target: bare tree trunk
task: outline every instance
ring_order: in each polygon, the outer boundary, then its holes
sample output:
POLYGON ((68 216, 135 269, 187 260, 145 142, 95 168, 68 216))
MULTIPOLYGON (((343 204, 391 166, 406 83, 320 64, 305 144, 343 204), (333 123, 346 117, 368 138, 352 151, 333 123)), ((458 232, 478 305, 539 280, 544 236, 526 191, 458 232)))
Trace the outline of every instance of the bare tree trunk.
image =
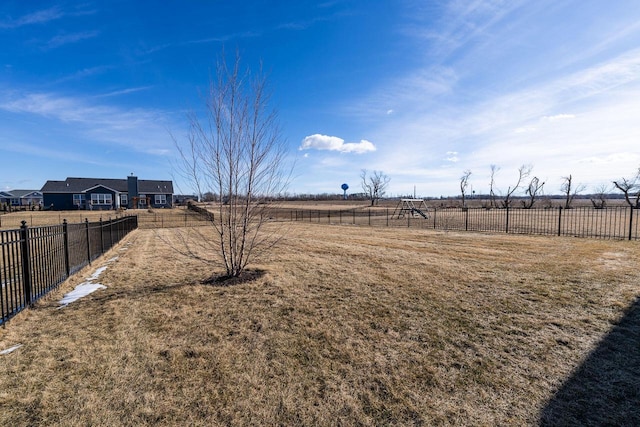
POLYGON ((490 206, 493 208, 497 207, 495 189, 495 175, 499 169, 496 165, 491 165, 490 168, 491 168, 490 177, 490 193, 489 191, 490 199, 490 206))
POLYGON ((634 207, 640 207, 640 167, 636 174, 633 178, 629 179, 623 177, 618 181, 613 181, 613 183, 617 189, 621 191, 624 194, 625 200, 629 206, 634 207), (635 198, 635 200, 631 199, 635 198))
POLYGON ((565 195, 565 202, 564 209, 571 209, 573 201, 576 195, 585 190, 585 186, 583 184, 579 184, 574 187, 573 184, 572 176, 571 174, 562 178, 563 182, 562 183, 560 189, 565 195))
POLYGON ((518 169, 518 179, 516 183, 513 187, 509 186, 503 201, 503 207, 507 208, 511 206, 512 200, 513 195, 520 186, 523 180, 527 178, 530 174, 533 167, 530 165, 521 165, 518 169))
POLYGON ((523 202, 525 209, 531 209, 534 205, 537 198, 542 191, 543 187, 545 183, 544 182, 540 184, 538 177, 534 177, 531 181, 525 192, 529 197, 528 201, 523 202))
POLYGON ((469 178, 471 174, 471 170, 465 170, 463 173, 462 177, 460 179, 460 186, 462 202, 462 208, 466 207, 466 193, 469 183, 469 178))

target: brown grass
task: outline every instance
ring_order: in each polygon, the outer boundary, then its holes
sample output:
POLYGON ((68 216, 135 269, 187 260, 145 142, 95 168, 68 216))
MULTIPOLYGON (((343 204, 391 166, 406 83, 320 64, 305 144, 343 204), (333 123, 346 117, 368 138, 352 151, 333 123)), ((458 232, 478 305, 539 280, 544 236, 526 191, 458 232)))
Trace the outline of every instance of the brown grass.
POLYGON ((27 221, 27 226, 32 227, 61 224, 64 219, 71 223, 81 223, 87 219, 92 222, 113 219, 128 215, 138 215, 140 228, 164 228, 179 227, 187 225, 192 225, 197 222, 202 222, 202 218, 183 207, 171 209, 136 209, 121 211, 94 211, 80 210, 70 211, 23 211, 0 215, 0 230, 15 229, 19 228, 23 220, 27 221))
MULTIPOLYGON (((564 402, 563 391, 610 332, 639 295, 637 271, 633 264, 640 254, 638 242, 615 242, 578 239, 448 233, 417 230, 293 224, 285 245, 255 267, 266 273, 252 282, 223 286, 200 284, 212 271, 171 251, 158 236, 171 240, 175 230, 136 230, 102 259, 119 256, 99 279, 108 287, 58 311, 57 300, 93 271, 87 270, 65 282, 59 292, 14 318, 0 334, 0 350, 22 343, 23 347, 0 358, 0 425, 382 425, 534 425, 555 415, 547 409, 564 402)), ((607 398, 611 384, 596 384, 585 405, 607 398)), ((620 407, 614 401, 603 403, 602 419, 609 420, 620 407)), ((580 423, 580 406, 563 410, 569 422, 580 423)), ((621 415, 640 420, 637 404, 621 415)), ((630 374, 630 386, 637 390, 640 372, 630 374)))

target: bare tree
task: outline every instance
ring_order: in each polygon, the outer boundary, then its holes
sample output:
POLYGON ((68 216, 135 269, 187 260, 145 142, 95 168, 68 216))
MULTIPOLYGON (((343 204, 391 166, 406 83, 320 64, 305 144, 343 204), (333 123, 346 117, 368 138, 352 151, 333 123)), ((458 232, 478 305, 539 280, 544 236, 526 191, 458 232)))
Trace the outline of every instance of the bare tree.
POLYGON ((217 204, 215 214, 207 215, 218 237, 212 240, 200 230, 193 229, 183 240, 186 254, 209 263, 221 261, 227 277, 239 277, 250 261, 274 245, 278 238, 275 234, 266 233, 263 228, 269 216, 266 211, 270 206, 263 202, 270 196, 282 192, 288 180, 285 164, 285 142, 281 136, 275 110, 269 107, 270 96, 266 78, 261 71, 254 76, 248 69, 241 69, 240 56, 237 52, 234 61, 229 67, 223 54, 217 64, 215 79, 211 80, 208 92, 205 97, 205 112, 199 115, 193 112, 188 115, 190 129, 187 140, 181 143, 174 138, 180 157, 179 171, 183 178, 192 184, 200 195, 210 193, 219 195, 221 202, 217 204))
POLYGON ((469 184, 469 178, 472 173, 471 170, 465 170, 462 175, 460 179, 460 186, 462 201, 462 208, 466 207, 466 197, 467 191, 469 184))
POLYGON ((573 180, 571 174, 562 178, 562 182, 560 188, 565 196, 565 209, 571 209, 573 201, 576 195, 585 190, 586 186, 583 184, 578 184, 573 188, 573 180))
POLYGON ((528 199, 523 201, 523 207, 526 209, 530 209, 533 207, 538 196, 542 194, 543 187, 545 183, 544 182, 540 183, 539 178, 533 177, 525 191, 525 193, 528 197, 528 199))
POLYGON ((492 207, 496 207, 497 205, 496 201, 495 186, 495 175, 500 168, 493 164, 491 165, 490 166, 490 189, 489 193, 490 199, 490 206, 492 207))
POLYGON ((607 196, 611 189, 607 184, 602 184, 594 187, 594 192, 591 196, 590 200, 592 204, 595 209, 602 209, 606 207, 607 196))
POLYGON ((533 165, 521 165, 518 169, 518 178, 516 183, 512 186, 508 187, 507 191, 502 202, 503 207, 507 208, 511 206, 513 194, 521 187, 522 181, 526 179, 530 174, 533 168, 533 165))
POLYGON ((623 193, 626 201, 629 206, 638 208, 640 205, 640 167, 634 177, 629 179, 625 178, 624 177, 617 181, 613 181, 614 186, 623 193))
POLYGON ((379 199, 384 196, 387 187, 390 181, 389 177, 381 171, 375 171, 370 175, 368 175, 367 171, 363 169, 360 176, 363 190, 367 195, 371 202, 371 207, 378 203, 379 199))

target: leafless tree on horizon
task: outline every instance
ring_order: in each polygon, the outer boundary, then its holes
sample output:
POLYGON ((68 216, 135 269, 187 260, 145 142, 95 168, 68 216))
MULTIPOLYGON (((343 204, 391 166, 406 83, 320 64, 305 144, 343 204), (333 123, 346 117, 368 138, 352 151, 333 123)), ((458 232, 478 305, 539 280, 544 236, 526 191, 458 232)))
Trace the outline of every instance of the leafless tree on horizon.
POLYGON ((640 167, 633 178, 626 178, 624 177, 617 181, 613 181, 614 186, 624 194, 625 200, 629 206, 637 208, 640 207, 640 167), (631 199, 635 198, 635 200, 631 199))
POLYGON ((370 176, 365 168, 363 169, 360 174, 362 189, 368 196, 371 202, 371 207, 378 203, 379 199, 385 195, 387 187, 390 181, 389 177, 381 171, 374 171, 370 176))
POLYGON ((472 173, 471 170, 468 169, 463 172, 463 174, 460 179, 460 186, 462 202, 462 208, 466 207, 466 200, 467 190, 469 186, 469 179, 472 173))

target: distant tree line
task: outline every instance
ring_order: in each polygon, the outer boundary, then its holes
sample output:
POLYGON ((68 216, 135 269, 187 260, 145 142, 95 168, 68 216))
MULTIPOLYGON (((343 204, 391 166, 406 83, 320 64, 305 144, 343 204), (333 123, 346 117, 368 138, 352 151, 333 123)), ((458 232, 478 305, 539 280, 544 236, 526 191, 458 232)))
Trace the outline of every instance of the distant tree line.
MULTIPOLYGON (((544 196, 543 190, 545 184, 536 175, 532 176, 533 166, 524 164, 518 168, 516 177, 504 192, 497 188, 495 177, 500 168, 494 164, 490 166, 489 194, 476 197, 488 200, 487 207, 497 207, 506 208, 513 207, 515 201, 519 201, 522 208, 531 209, 541 199, 560 198, 564 201, 563 206, 566 210, 572 208, 575 199, 584 198, 589 198, 594 208, 605 208, 608 199, 623 198, 630 207, 640 208, 640 166, 633 177, 624 177, 609 184, 603 184, 596 186, 591 194, 580 196, 582 192, 586 191, 586 185, 579 183, 575 183, 572 175, 570 174, 561 178, 560 195, 552 196, 544 196), (616 189, 623 194, 610 194, 616 189)), ((464 208, 468 200, 471 171, 465 170, 459 180, 460 188, 460 198, 464 208)))

